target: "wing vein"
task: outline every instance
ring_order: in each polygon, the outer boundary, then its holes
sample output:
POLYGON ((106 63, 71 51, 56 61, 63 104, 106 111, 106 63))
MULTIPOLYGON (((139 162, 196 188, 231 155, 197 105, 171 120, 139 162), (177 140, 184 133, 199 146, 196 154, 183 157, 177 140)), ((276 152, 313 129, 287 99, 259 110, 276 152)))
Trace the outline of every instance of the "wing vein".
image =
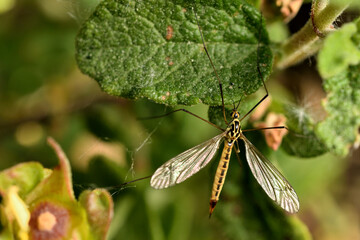
POLYGON ((226 133, 224 132, 220 134, 207 141, 187 150, 171 159, 158 168, 153 175, 150 183, 153 188, 157 189, 161 189, 173 186, 184 181, 199 171, 203 168, 208 164, 215 154, 226 133))
POLYGON ((266 193, 269 197, 273 200, 281 207, 285 210, 291 213, 296 213, 299 209, 299 203, 298 198, 296 193, 290 184, 285 178, 268 159, 265 158, 245 136, 241 134, 241 138, 245 144, 247 161, 252 172, 255 178, 266 193))

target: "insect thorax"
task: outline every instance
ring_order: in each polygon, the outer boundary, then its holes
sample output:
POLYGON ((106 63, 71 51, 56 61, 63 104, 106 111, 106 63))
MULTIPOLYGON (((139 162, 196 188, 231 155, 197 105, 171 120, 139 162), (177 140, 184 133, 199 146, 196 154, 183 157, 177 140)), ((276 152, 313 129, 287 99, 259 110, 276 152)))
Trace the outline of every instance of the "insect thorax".
POLYGON ((239 119, 238 118, 234 118, 230 123, 227 128, 226 130, 227 132, 227 139, 229 146, 233 145, 234 142, 240 137, 241 133, 241 124, 239 119))

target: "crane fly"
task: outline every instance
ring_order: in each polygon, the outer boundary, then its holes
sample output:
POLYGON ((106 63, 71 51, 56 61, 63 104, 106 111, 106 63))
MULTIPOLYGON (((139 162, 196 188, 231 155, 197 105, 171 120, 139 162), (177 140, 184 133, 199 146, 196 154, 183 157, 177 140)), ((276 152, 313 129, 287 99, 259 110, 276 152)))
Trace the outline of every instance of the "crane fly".
MULTIPOLYGON (((184 111, 209 123, 223 131, 220 134, 172 158, 157 169, 151 178, 151 186, 156 189, 164 189, 179 184, 195 174, 207 165, 213 158, 223 141, 224 145, 219 163, 216 172, 211 194, 209 215, 210 217, 218 201, 225 179, 229 164, 231 153, 234 146, 240 140, 244 141, 247 161, 253 175, 268 196, 287 212, 294 213, 299 210, 299 203, 297 195, 293 188, 285 178, 267 158, 244 136, 243 132, 255 130, 262 130, 283 128, 287 127, 272 127, 256 129, 241 130, 241 121, 257 107, 268 95, 268 91, 265 84, 259 66, 257 61, 257 70, 266 91, 266 95, 246 114, 241 119, 237 109, 239 105, 234 106, 231 116, 232 119, 225 130, 208 121, 184 109, 179 109, 165 115, 178 111, 184 111)), ((200 33, 204 49, 209 59, 219 84, 222 102, 222 108, 225 122, 227 123, 225 112, 222 84, 206 47, 202 32, 199 24, 196 12, 194 12, 200 33)), ((259 45, 257 51, 257 59, 259 54, 259 45)))

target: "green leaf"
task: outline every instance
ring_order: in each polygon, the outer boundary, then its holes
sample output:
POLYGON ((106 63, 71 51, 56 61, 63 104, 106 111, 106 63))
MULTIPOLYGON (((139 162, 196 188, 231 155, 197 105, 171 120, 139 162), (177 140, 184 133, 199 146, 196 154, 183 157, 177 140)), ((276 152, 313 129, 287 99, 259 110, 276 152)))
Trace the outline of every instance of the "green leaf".
POLYGON ((285 41, 289 36, 289 31, 286 24, 281 20, 276 20, 278 21, 273 22, 267 26, 268 31, 270 40, 275 43, 280 43, 280 44, 285 41))
POLYGON ((105 239, 108 230, 113 216, 113 203, 110 193, 103 189, 96 189, 92 191, 88 190, 81 193, 79 200, 80 204, 86 209, 89 223, 91 226, 92 234, 94 237, 94 239, 105 239))
POLYGON ((306 113, 305 109, 291 106, 285 106, 284 109, 286 116, 287 120, 286 124, 290 130, 289 132, 283 140, 282 147, 286 152, 290 155, 306 158, 318 156, 328 151, 326 147, 316 135, 314 131, 314 122, 310 116, 306 113))
POLYGON ((14 166, 1 172, 0 173, 0 191, 4 191, 10 187, 14 185, 19 187, 19 194, 22 198, 31 191, 45 178, 50 174, 50 170, 43 168, 40 163, 34 162, 28 162, 26 163, 21 163, 14 166))
POLYGON ((327 96, 324 106, 328 114, 327 118, 317 126, 316 132, 318 136, 331 151, 338 155, 346 155, 350 147, 356 140, 360 123, 360 64, 360 18, 355 21, 345 25, 339 30, 333 33, 325 40, 324 47, 319 54, 319 71, 324 79, 324 86, 327 96))
MULTIPOLYGON (((202 102, 209 105, 220 105, 221 101, 218 84, 208 58, 203 49, 201 38, 192 8, 195 4, 185 0, 170 1, 160 0, 138 1, 114 0, 104 0, 81 28, 76 40, 77 62, 81 71, 95 79, 104 91, 112 95, 135 99, 140 98, 147 98, 159 103, 171 105, 183 104, 190 105, 202 102)), ((211 57, 222 81, 224 92, 224 98, 226 105, 238 100, 245 94, 249 95, 257 90, 262 84, 257 71, 258 62, 265 79, 270 73, 272 62, 272 55, 267 34, 260 13, 252 6, 241 0, 232 1, 228 0, 201 1, 196 7, 200 25, 211 57), (259 61, 257 61, 257 52, 259 52, 259 61)))
POLYGON ((349 23, 345 25, 337 31, 329 35, 325 40, 323 49, 320 51, 318 61, 319 61, 318 66, 319 71, 322 77, 327 78, 331 77, 337 74, 339 74, 347 69, 349 65, 357 65, 360 61, 360 51, 359 47, 360 29, 360 19, 353 23, 349 23))
POLYGON ((360 2, 355 0, 332 0, 331 3, 331 4, 336 5, 340 5, 340 6, 345 4, 349 4, 349 8, 351 8, 358 9, 360 6, 360 2))
POLYGON ((318 136, 331 151, 339 155, 346 155, 348 152, 350 147, 356 140, 360 125, 360 64, 356 66, 350 66, 348 70, 325 80, 324 87, 327 93, 327 98, 325 104, 325 109, 328 113, 327 118, 322 122, 318 124, 316 131, 318 136))
POLYGON ((66 156, 61 147, 53 138, 49 137, 48 142, 54 150, 56 154, 59 159, 59 165, 53 170, 49 176, 38 184, 26 197, 26 203, 32 203, 38 199, 43 198, 50 196, 59 200, 68 201, 74 201, 75 199, 74 193, 72 187, 72 175, 69 161, 66 156))

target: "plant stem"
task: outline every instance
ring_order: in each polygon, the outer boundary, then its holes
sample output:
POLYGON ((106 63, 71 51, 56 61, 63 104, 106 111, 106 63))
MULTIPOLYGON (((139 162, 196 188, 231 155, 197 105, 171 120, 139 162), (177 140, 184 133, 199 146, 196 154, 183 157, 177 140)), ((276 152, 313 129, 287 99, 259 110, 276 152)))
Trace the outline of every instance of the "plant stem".
POLYGON ((327 33, 334 30, 332 24, 342 12, 346 9, 348 5, 348 1, 344 1, 344 3, 332 4, 327 2, 329 0, 314 0, 312 7, 311 17, 304 26, 303 28, 289 38, 282 46, 282 55, 276 65, 277 68, 282 69, 288 67, 297 63, 314 54, 318 51, 321 46, 322 39, 320 38, 327 33))

